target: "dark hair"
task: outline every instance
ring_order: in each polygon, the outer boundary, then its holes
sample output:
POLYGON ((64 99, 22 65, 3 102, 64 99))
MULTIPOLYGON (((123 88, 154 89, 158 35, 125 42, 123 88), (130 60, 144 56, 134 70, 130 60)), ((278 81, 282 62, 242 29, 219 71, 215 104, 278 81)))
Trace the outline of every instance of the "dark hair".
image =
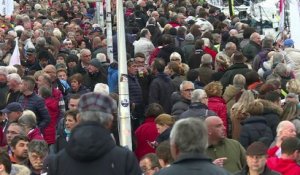
POLYGON ((138 53, 135 53, 134 58, 138 57, 145 58, 145 54, 140 52, 136 52, 138 53))
POLYGON ((195 43, 195 50, 199 49, 203 49, 202 48, 204 44, 204 40, 200 39, 197 39, 195 43))
POLYGON ((161 38, 162 38, 162 43, 165 45, 170 44, 174 44, 175 42, 174 43, 174 38, 169 34, 163 34, 161 38))
POLYGON ((68 116, 72 116, 72 117, 77 123, 77 118, 76 117, 79 112, 78 110, 70 110, 66 111, 66 112, 64 116, 66 118, 68 116))
POLYGON ((156 154, 158 158, 163 160, 165 163, 170 164, 175 160, 172 157, 171 153, 169 140, 167 140, 162 142, 157 146, 156 150, 156 154))
POLYGON ((143 28, 140 32, 140 37, 146 37, 146 36, 149 32, 150 31, 146 28, 143 28))
POLYGON ((280 93, 279 93, 275 91, 273 91, 266 93, 266 94, 264 99, 269 101, 274 102, 278 101, 281 97, 280 93))
POLYGON ((70 99, 80 99, 80 94, 71 94, 69 98, 70 99))
POLYGON ((154 118, 158 116, 163 113, 164 113, 163 107, 159 104, 157 103, 151 103, 146 110, 145 115, 147 117, 154 117, 154 118))
POLYGON ((245 59, 244 54, 243 56, 242 52, 236 51, 233 56, 233 62, 236 63, 244 63, 245 59))
POLYGON ((191 69, 187 72, 186 79, 187 77, 187 81, 192 81, 193 82, 198 78, 199 74, 199 72, 195 69, 191 69))
POLYGON ((48 144, 43 140, 31 140, 33 141, 29 142, 28 147, 28 152, 35 153, 39 155, 40 156, 46 156, 48 152, 48 144))
POLYGON ((245 74, 246 84, 248 86, 255 82, 259 82, 260 81, 259 76, 257 72, 253 70, 250 71, 245 74))
POLYGON ((165 62, 162 58, 159 58, 155 59, 155 60, 153 64, 153 68, 155 69, 160 73, 164 72, 165 66, 165 62))
POLYGON ((285 139, 284 139, 281 145, 281 147, 282 153, 290 155, 294 153, 297 149, 298 150, 300 151, 300 142, 298 138, 296 137, 290 137, 285 139))
POLYGON ((257 31, 253 28, 251 27, 246 27, 244 30, 243 35, 244 39, 249 39, 251 35, 255 32, 257 31))
POLYGON ((35 84, 35 79, 31 76, 26 76, 21 79, 29 84, 29 90, 33 91, 35 87, 36 83, 35 84))
POLYGON ((83 76, 79 73, 75 73, 77 74, 72 75, 69 79, 70 82, 74 80, 81 84, 83 83, 83 76))
POLYGON ((23 135, 18 135, 14 137, 11 141, 11 145, 9 145, 13 148, 15 148, 19 141, 25 141, 29 142, 29 140, 27 136, 23 135))
POLYGON ((141 158, 141 160, 148 159, 150 160, 152 167, 151 165, 151 169, 156 168, 156 167, 161 168, 160 164, 159 163, 157 155, 154 153, 149 153, 147 154, 141 158))
POLYGON ((5 169, 5 170, 9 175, 10 173, 12 168, 12 164, 8 155, 5 151, 0 151, 0 164, 4 165, 5 169))

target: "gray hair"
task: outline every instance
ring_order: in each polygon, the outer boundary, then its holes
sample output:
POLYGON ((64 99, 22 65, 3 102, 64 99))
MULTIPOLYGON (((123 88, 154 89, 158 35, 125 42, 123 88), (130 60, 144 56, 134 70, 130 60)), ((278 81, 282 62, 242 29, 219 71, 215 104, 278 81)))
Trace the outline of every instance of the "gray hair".
POLYGON ((113 115, 111 114, 98 111, 82 111, 84 112, 80 112, 80 120, 81 122, 88 121, 93 121, 97 122, 103 126, 106 127, 108 127, 110 122, 113 120, 113 115))
POLYGON ((287 64, 281 63, 279 63, 279 65, 278 63, 274 69, 274 73, 282 77, 282 76, 285 77, 289 71, 286 65, 287 64))
POLYGON ((6 78, 8 74, 7 68, 4 66, 0 66, 0 75, 4 75, 6 78))
POLYGON ((18 120, 18 123, 23 126, 25 126, 29 128, 35 128, 37 124, 36 117, 36 115, 30 110, 25 110, 21 116, 18 120))
POLYGON ((239 88, 239 89, 243 89, 246 83, 246 81, 245 77, 241 74, 236 74, 234 77, 233 82, 233 86, 239 88))
POLYGON ((184 90, 183 89, 183 86, 190 83, 190 85, 191 83, 194 89, 194 83, 190 81, 183 81, 180 85, 180 91, 184 90))
POLYGON ((38 37, 36 40, 36 45, 41 46, 45 46, 46 45, 46 41, 45 37, 38 37))
POLYGON ((277 136, 279 136, 281 132, 287 128, 288 127, 293 125, 294 127, 295 125, 293 123, 287 120, 283 120, 285 121, 281 121, 278 125, 276 129, 277 136))
POLYGON ((191 95, 191 101, 192 103, 197 102, 201 102, 202 98, 207 96, 206 92, 204 91, 206 90, 201 89, 197 89, 193 91, 191 95))
POLYGON ((12 66, 6 66, 6 71, 7 69, 8 74, 17 73, 18 69, 16 67, 12 66))
POLYGON ((109 88, 107 84, 101 83, 97 83, 94 88, 94 92, 106 95, 108 96, 109 94, 109 88))
POLYGON ((193 118, 189 118, 185 119, 182 119, 176 122, 171 131, 170 136, 170 144, 176 146, 180 152, 181 153, 204 153, 208 145, 208 136, 206 127, 204 123, 201 119, 193 118))
POLYGON ((8 80, 13 80, 17 82, 18 83, 22 83, 22 80, 19 74, 15 73, 11 73, 13 74, 9 74, 7 77, 8 80))
POLYGON ((8 126, 8 128, 11 126, 15 126, 19 128, 20 130, 19 134, 22 135, 26 135, 24 131, 24 129, 19 123, 13 122, 14 123, 10 123, 8 126))
POLYGON ((39 155, 40 156, 46 156, 48 152, 48 147, 47 143, 43 140, 33 140, 29 142, 28 147, 28 152, 31 153, 35 153, 39 155))
POLYGON ((92 52, 88 49, 82 49, 80 52, 80 56, 84 55, 83 54, 87 52, 87 53, 91 53, 92 52))

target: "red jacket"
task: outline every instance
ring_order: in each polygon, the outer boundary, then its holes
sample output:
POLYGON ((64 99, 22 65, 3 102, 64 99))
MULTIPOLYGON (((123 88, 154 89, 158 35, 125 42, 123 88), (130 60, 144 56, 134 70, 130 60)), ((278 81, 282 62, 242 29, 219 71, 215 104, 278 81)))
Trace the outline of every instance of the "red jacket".
POLYGON ((157 130, 155 122, 154 123, 155 118, 153 117, 149 117, 147 118, 146 118, 144 123, 136 129, 135 134, 137 145, 136 150, 135 148, 135 153, 139 161, 144 155, 145 155, 149 153, 155 153, 155 149, 154 148, 150 146, 149 142, 154 142, 159 134, 157 130))
POLYGON ((29 140, 29 141, 36 140, 44 140, 43 135, 41 133, 40 129, 36 127, 35 129, 30 130, 28 134, 27 135, 27 136, 29 140))
POLYGON ((283 159, 275 157, 272 157, 267 159, 267 165, 270 169, 278 172, 282 174, 283 175, 300 175, 300 167, 296 162, 295 160, 287 159, 283 159))
POLYGON ((4 139, 5 141, 4 136, 3 129, 4 128, 0 127, 0 147, 2 147, 6 145, 4 139))
POLYGON ((60 90, 54 88, 52 91, 52 97, 46 98, 45 101, 45 105, 49 113, 50 117, 50 121, 49 125, 45 128, 44 133, 44 137, 45 141, 49 144, 54 144, 55 142, 55 134, 57 121, 59 117, 60 112, 59 107, 59 101, 62 96, 62 94, 60 91, 60 90))
POLYGON ((225 101, 222 97, 209 97, 208 100, 208 108, 213 111, 221 118, 226 129, 226 134, 227 132, 228 127, 227 118, 227 109, 225 101))
POLYGON ((277 157, 276 153, 279 149, 279 147, 278 146, 274 146, 270 148, 269 148, 267 152, 269 158, 270 157, 277 157))

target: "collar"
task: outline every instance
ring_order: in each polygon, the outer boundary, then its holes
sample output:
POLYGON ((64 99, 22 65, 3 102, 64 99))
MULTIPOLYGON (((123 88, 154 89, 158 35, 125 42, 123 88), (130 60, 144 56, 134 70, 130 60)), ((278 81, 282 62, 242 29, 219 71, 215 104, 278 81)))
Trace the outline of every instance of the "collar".
POLYGON ((187 160, 200 160, 212 162, 210 161, 213 161, 202 153, 196 153, 192 152, 190 153, 180 153, 176 161, 174 161, 174 164, 187 160))

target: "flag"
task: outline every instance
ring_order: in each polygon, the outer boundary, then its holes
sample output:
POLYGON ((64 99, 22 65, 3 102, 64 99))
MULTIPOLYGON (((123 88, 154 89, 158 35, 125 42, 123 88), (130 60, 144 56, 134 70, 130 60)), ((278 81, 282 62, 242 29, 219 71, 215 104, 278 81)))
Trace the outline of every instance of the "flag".
POLYGON ((9 66, 17 65, 21 65, 20 60, 20 54, 18 44, 18 36, 15 40, 16 43, 15 46, 13 53, 10 59, 9 66))
POLYGON ((279 10, 280 18, 279 25, 279 29, 281 32, 285 29, 284 25, 285 19, 285 0, 280 0, 279 5, 279 10))
POLYGON ((292 38, 294 42, 294 46, 296 49, 300 49, 300 34, 299 30, 300 26, 300 14, 299 1, 297 0, 289 0, 289 5, 290 9, 289 10, 290 14, 289 16, 290 26, 291 40, 292 38))

